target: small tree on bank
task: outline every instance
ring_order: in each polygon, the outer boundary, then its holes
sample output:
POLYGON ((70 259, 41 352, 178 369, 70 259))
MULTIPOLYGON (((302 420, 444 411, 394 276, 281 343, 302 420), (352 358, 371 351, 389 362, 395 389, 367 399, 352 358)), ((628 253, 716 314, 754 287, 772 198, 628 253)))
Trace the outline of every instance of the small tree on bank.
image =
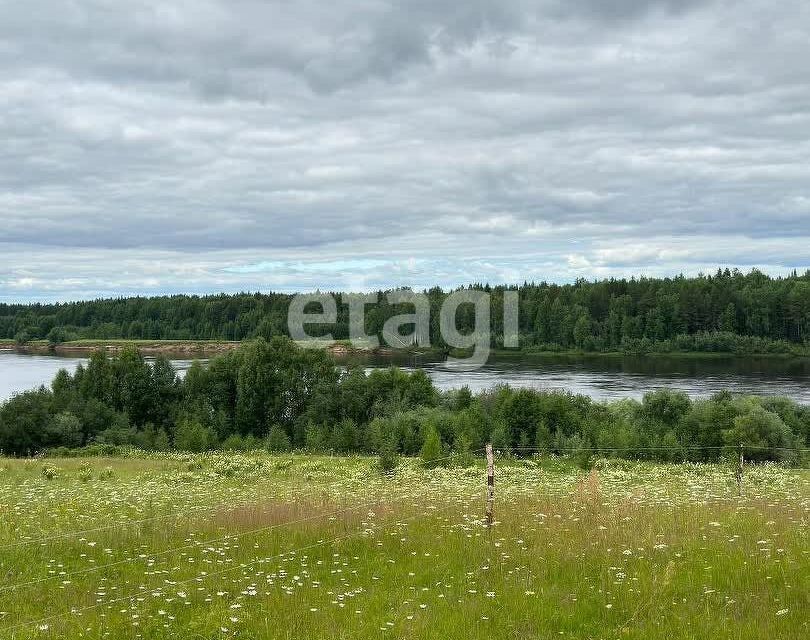
POLYGON ((393 475, 399 463, 399 459, 393 439, 389 437, 384 440, 379 452, 378 465, 379 471, 385 475, 393 475))
POLYGON ((431 425, 428 427, 424 443, 420 452, 420 456, 422 463, 425 468, 430 469, 440 466, 443 455, 443 450, 440 437, 435 427, 431 425))
POLYGON ((273 424, 271 427, 265 442, 267 449, 272 452, 287 452, 291 450, 292 446, 290 438, 283 426, 279 424, 273 424))
POLYGON ((216 436, 213 431, 196 420, 191 418, 185 418, 180 421, 175 432, 174 442, 175 448, 182 451, 197 452, 202 452, 214 447, 217 441, 216 436))

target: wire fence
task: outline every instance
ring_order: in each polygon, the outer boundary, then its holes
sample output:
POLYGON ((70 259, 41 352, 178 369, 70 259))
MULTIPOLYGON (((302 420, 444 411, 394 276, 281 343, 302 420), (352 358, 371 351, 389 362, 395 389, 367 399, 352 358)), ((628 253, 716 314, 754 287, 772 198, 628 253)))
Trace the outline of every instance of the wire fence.
MULTIPOLYGON (((357 530, 307 545, 295 548, 269 556, 258 557, 246 563, 241 563, 188 578, 172 582, 173 587, 186 585, 239 570, 244 570, 258 563, 281 558, 352 538, 366 530, 362 527, 357 530)), ((228 541, 286 526, 291 526, 325 518, 335 518, 350 512, 369 508, 380 504, 381 500, 374 500, 335 512, 297 519, 224 536, 218 539, 204 541, 148 555, 149 559, 191 548, 201 548, 219 541, 228 541)), ((79 615, 92 610, 142 598, 146 594, 156 594, 158 587, 134 592, 108 600, 83 607, 74 607, 69 610, 37 619, 25 621, 0 629, 0 633, 6 634, 15 632, 24 628, 35 628, 71 615, 79 615)), ((417 500, 429 494, 418 495, 411 492, 407 492, 393 499, 385 500, 385 504, 392 504, 406 499, 417 500)), ((21 583, 0 588, 0 592, 12 590, 51 580, 52 576, 43 579, 21 583)), ((91 568, 95 570, 117 566, 144 559, 132 557, 121 561, 91 568)), ((90 572, 83 570, 56 576, 61 580, 90 572)), ((398 519, 396 523, 410 522, 419 517, 424 517, 424 513, 417 513, 406 518, 398 519)), ((432 510, 431 514, 442 512, 458 506, 452 503, 442 508, 432 510)), ((454 458, 454 454, 434 460, 434 462, 448 460, 454 458)))
POLYGON ((619 459, 666 463, 697 463, 701 462, 714 463, 719 462, 718 457, 735 458, 742 455, 748 464, 763 463, 786 464, 793 468, 805 470, 810 468, 810 448, 761 445, 695 445, 661 446, 632 446, 622 447, 588 446, 575 447, 550 445, 546 447, 538 446, 519 446, 498 448, 495 452, 501 456, 556 455, 567 456, 588 455, 592 457, 605 456, 615 456, 619 459), (782 459, 758 459, 749 457, 757 454, 779 452, 782 459), (713 452, 715 456, 698 459, 696 454, 702 452, 713 452), (670 454, 665 458, 660 454, 670 454))
MULTIPOLYGON (((320 520, 333 520, 352 513, 378 506, 382 503, 391 504, 406 499, 417 500, 424 496, 416 495, 410 490, 394 497, 386 496, 385 501, 378 498, 340 509, 254 528, 166 549, 146 555, 142 555, 143 548, 130 549, 128 557, 121 560, 13 584, 0 586, 0 593, 6 593, 56 580, 67 581, 73 578, 122 566, 139 561, 167 556, 192 549, 197 549, 275 530, 320 520)), ((744 451, 767 451, 776 450, 805 453, 810 451, 806 448, 775 447, 763 445, 738 446, 724 445, 688 445, 682 446, 605 447, 538 447, 524 446, 510 447, 509 452, 534 453, 571 452, 616 452, 667 451, 671 452, 724 450, 733 453, 744 451)), ((148 518, 119 522, 104 526, 61 533, 30 540, 22 540, 0 546, 5 549, 26 545, 41 544, 57 540, 170 519, 198 515, 198 510, 185 510, 148 518)), ((173 583, 177 585, 187 584, 221 574, 249 567, 260 561, 265 561, 327 545, 355 536, 360 532, 353 532, 273 555, 215 571, 173 583)), ((3 634, 22 628, 39 625, 70 615, 77 615, 90 610, 139 597, 146 593, 142 590, 135 593, 38 619, 19 623, 2 629, 3 634)), ((434 465, 458 459, 459 453, 454 453, 431 460, 434 465)), ((302 495, 294 495, 297 501, 323 496, 322 490, 302 495)), ((473 455, 483 453, 483 447, 466 453, 473 455)), ((230 508, 237 508, 250 502, 246 502, 241 505, 229 505, 230 508)), ((211 510, 224 505, 212 505, 211 510)), ((415 514, 410 520, 422 514, 415 514)))
MULTIPOLYGON (((176 553, 262 533, 268 532, 279 528, 318 520, 335 518, 380 504, 380 498, 357 504, 350 507, 318 514, 295 520, 281 522, 201 541, 197 541, 180 546, 162 550, 148 555, 149 559, 170 555, 176 553)), ((142 548, 129 550, 130 557, 116 561, 84 568, 79 570, 51 575, 36 579, 7 585, 0 586, 0 593, 6 592, 55 580, 68 580, 79 576, 97 572, 131 563, 144 559, 136 555, 136 551, 142 553, 142 548)), ((437 463, 455 458, 455 453, 431 461, 437 463)), ((61 534, 62 538, 70 536, 84 535, 87 530, 66 534, 61 534)), ((402 498, 396 497, 392 499, 385 499, 386 503, 395 502, 402 498)), ((414 497, 413 492, 409 490, 405 492, 405 497, 414 497)), ((144 521, 131 521, 128 526, 144 521)))
POLYGON ((560 447, 552 445, 547 447, 531 446, 516 446, 503 448, 512 451, 533 451, 542 452, 565 451, 670 451, 699 451, 704 450, 708 451, 723 450, 731 452, 737 452, 741 449, 755 451, 785 451, 801 453, 810 452, 810 448, 799 448, 763 445, 714 445, 710 446, 698 445, 668 446, 638 446, 616 447, 591 446, 587 447, 560 447))
MULTIPOLYGON (((393 504, 407 499, 418 501, 430 493, 415 494, 411 491, 405 491, 400 494, 376 498, 344 508, 254 528, 182 545, 144 555, 142 547, 130 550, 127 558, 121 560, 13 584, 0 586, 0 594, 56 580, 66 581, 76 577, 147 560, 230 541, 283 528, 321 520, 331 521, 351 513, 372 508, 381 504, 393 504)), ((810 452, 808 448, 775 447, 764 445, 737 446, 729 445, 689 445, 681 446, 607 447, 535 447, 527 446, 509 447, 510 452, 534 453, 569 452, 648 452, 723 451, 734 453, 741 451, 786 451, 804 453, 810 452)), ((174 582, 174 586, 190 584, 223 574, 250 568, 256 564, 336 543, 358 535, 363 531, 362 527, 354 531, 268 556, 258 557, 246 563, 241 563, 174 582)), ((148 518, 120 522, 98 527, 61 533, 30 540, 22 540, 0 546, 0 550, 24 545, 43 544, 51 541, 175 518, 197 515, 197 510, 185 510, 148 518)), ((71 615, 80 615, 88 611, 140 598, 147 594, 155 594, 160 587, 144 589, 108 600, 58 613, 34 620, 24 621, 2 629, 1 633, 8 634, 23 628, 40 626, 71 615)), ((458 459, 460 453, 454 453, 431 460, 434 465, 458 459)), ((317 496, 323 498, 322 490, 293 496, 299 501, 317 496)), ((426 514, 418 513, 399 521, 407 522, 426 514)), ((483 447, 466 453, 473 455, 483 453, 483 447)), ((432 512, 442 511, 456 506, 451 504, 432 512)), ((231 509, 239 507, 243 505, 228 505, 231 509)), ((211 510, 224 505, 212 505, 211 510)))
MULTIPOLYGON (((229 503, 219 503, 191 509, 173 511, 165 514, 144 518, 121 521, 101 526, 49 535, 30 539, 24 539, 0 545, 0 551, 6 550, 23 546, 40 545, 59 540, 79 536, 89 535, 122 528, 187 517, 192 517, 212 512, 225 506, 231 510, 252 504, 253 501, 268 496, 264 494, 258 493, 250 496, 240 496, 247 499, 235 504, 229 503)), ((291 496, 299 503, 304 499, 324 498, 323 490, 316 490, 306 494, 297 493, 291 496)), ((458 458, 457 452, 434 460, 432 462, 438 463, 458 458)), ((484 451, 484 447, 468 452, 473 455, 484 451)), ((0 587, 0 593, 4 589, 0 587)))

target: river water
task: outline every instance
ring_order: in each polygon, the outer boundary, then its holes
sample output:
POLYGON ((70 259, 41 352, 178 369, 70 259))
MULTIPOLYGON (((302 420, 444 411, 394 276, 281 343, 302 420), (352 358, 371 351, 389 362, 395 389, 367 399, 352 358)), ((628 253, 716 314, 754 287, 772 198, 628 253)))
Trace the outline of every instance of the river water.
MULTIPOLYGON (((66 369, 72 373, 80 363, 85 363, 87 358, 44 355, 37 355, 19 354, 12 350, 0 349, 0 402, 4 401, 16 393, 37 388, 42 385, 48 386, 60 369, 66 369)), ((181 372, 189 367, 192 361, 184 360, 171 360, 176 369, 181 372)))
MULTIPOLYGON (((479 370, 467 371, 421 357, 369 357, 354 359, 353 363, 369 369, 394 364, 407 368, 421 367, 426 370, 438 388, 447 389, 468 385, 474 392, 502 384, 518 387, 568 391, 588 395, 598 400, 610 400, 628 397, 640 398, 648 391, 663 388, 681 389, 694 397, 704 397, 722 390, 753 395, 784 395, 804 404, 810 404, 810 359, 746 358, 727 357, 707 358, 682 356, 630 357, 544 356, 504 356, 495 358, 479 370)), ((0 350, 0 402, 16 393, 48 384, 60 368, 74 370, 83 358, 31 355, 0 350)), ((172 360, 177 370, 182 373, 190 364, 190 360, 172 360)))

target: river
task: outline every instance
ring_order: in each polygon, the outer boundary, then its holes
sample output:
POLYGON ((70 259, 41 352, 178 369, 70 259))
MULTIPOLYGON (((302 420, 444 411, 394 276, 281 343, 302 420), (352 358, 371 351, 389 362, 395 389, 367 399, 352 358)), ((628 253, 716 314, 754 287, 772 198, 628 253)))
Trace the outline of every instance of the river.
MULTIPOLYGON (((478 370, 470 371, 451 368, 442 363, 421 357, 366 357, 352 361, 368 369, 396 364, 405 368, 423 367, 439 389, 456 388, 467 384, 474 392, 502 384, 518 387, 569 391, 587 395, 598 400, 610 400, 628 397, 640 399, 647 391, 663 388, 680 389, 695 397, 704 397, 722 390, 745 394, 787 396, 801 403, 810 404, 810 359, 667 356, 643 357, 615 357, 554 355, 530 356, 499 356, 478 370)), ((48 384, 60 368, 74 370, 83 358, 19 354, 11 350, 0 351, 0 402, 16 393, 48 384)), ((172 360, 178 371, 182 373, 191 364, 190 360, 172 360)))

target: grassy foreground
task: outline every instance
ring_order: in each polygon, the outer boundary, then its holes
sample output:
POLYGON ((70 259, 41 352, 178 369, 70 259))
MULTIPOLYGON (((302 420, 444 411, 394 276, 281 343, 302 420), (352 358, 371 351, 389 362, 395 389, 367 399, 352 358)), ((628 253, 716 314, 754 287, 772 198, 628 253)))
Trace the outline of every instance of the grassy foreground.
POLYGON ((0 638, 622 638, 806 638, 810 632, 810 472, 769 466, 748 468, 741 497, 730 469, 719 465, 658 465, 610 461, 587 473, 556 459, 498 464, 494 529, 483 527, 485 484, 483 468, 422 470, 415 461, 404 461, 393 478, 381 477, 372 459, 223 454, 193 456, 176 454, 129 459, 0 460, 0 638))

